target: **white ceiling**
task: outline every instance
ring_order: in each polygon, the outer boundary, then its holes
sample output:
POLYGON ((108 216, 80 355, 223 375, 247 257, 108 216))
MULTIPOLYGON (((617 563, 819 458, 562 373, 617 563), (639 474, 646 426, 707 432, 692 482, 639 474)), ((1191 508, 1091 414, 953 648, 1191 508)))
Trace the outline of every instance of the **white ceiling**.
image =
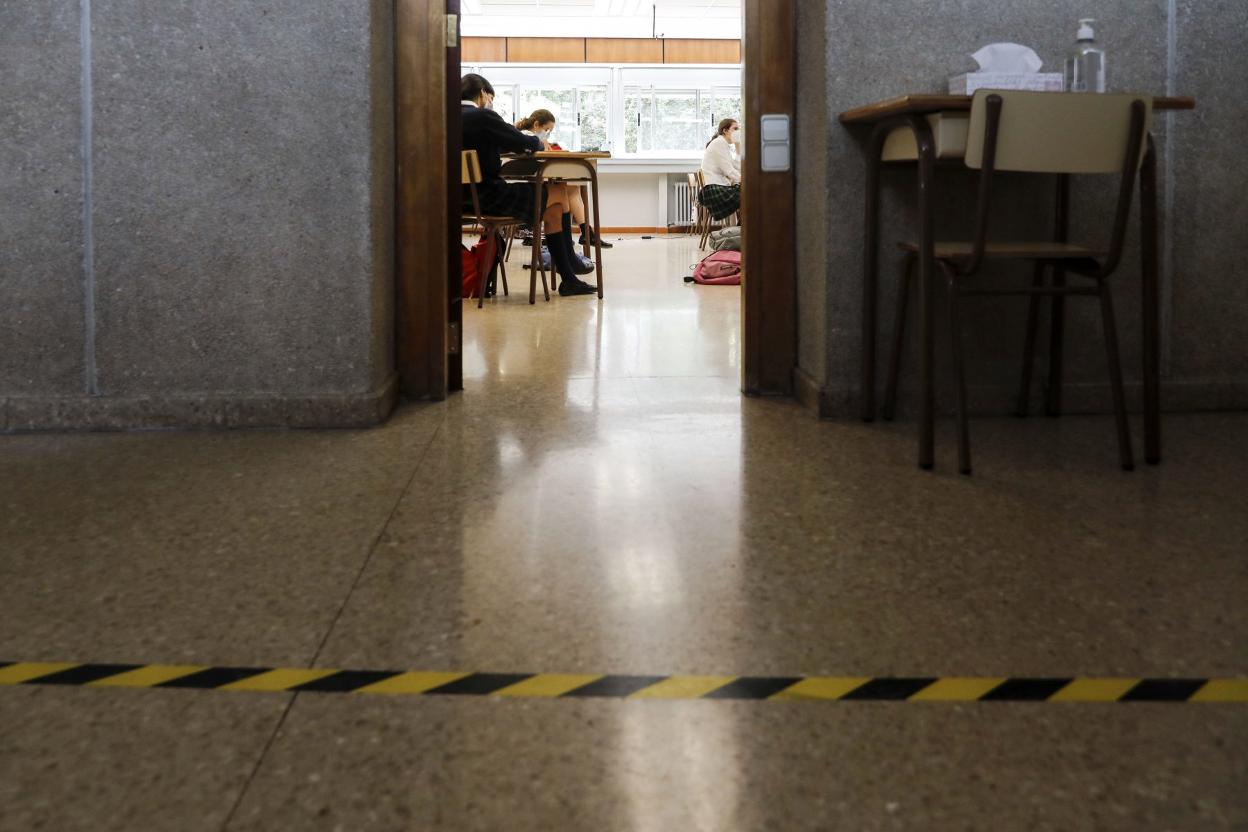
POLYGON ((464 34, 470 36, 633 37, 737 38, 741 36, 741 0, 460 0, 464 34))

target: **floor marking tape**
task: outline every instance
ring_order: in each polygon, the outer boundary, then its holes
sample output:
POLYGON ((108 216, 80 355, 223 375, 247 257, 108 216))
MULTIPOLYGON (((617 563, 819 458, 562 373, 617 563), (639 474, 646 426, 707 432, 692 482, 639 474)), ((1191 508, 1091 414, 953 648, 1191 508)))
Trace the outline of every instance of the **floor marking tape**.
POLYGON ((967 702, 1129 703, 1138 702, 1248 704, 1248 678, 1189 678, 1077 677, 1055 678, 1003 677, 838 677, 660 676, 342 670, 315 668, 278 668, 0 661, 0 686, 49 685, 100 688, 173 688, 226 691, 485 696, 515 698, 596 698, 678 700, 710 699, 868 702, 873 701, 946 703, 967 702))

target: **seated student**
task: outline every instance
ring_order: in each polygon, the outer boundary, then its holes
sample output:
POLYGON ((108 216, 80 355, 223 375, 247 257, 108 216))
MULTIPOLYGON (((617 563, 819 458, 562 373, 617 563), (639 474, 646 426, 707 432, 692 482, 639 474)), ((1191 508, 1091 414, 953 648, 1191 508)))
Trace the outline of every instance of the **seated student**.
POLYGON ((740 190, 741 172, 739 157, 735 147, 739 130, 739 123, 733 119, 724 119, 719 124, 715 135, 706 146, 701 167, 705 184, 699 197, 700 203, 707 208, 714 220, 723 220, 740 210, 741 194, 740 190))
MULTIPOLYGON (((534 213, 534 188, 526 183, 507 183, 500 175, 502 152, 523 153, 544 150, 544 144, 534 136, 525 136, 490 109, 495 94, 491 84, 479 74, 468 74, 461 79, 462 126, 463 149, 477 151, 483 180, 478 186, 481 209, 483 213, 531 220, 534 213)), ((554 267, 560 278, 558 290, 562 296, 596 294, 597 287, 581 281, 577 275, 589 273, 574 255, 571 231, 568 188, 554 182, 543 189, 543 222, 548 230, 546 237, 554 267)))
MULTIPOLYGON (((601 239, 599 233, 588 225, 586 208, 583 196, 584 185, 569 186, 570 205, 574 224, 579 228, 581 236, 578 245, 592 245, 596 243, 603 248, 613 248, 612 244, 601 239)), ((539 109, 517 122, 516 127, 522 132, 542 139, 548 150, 563 151, 562 147, 549 141, 556 124, 556 119, 552 112, 546 109, 539 109)))

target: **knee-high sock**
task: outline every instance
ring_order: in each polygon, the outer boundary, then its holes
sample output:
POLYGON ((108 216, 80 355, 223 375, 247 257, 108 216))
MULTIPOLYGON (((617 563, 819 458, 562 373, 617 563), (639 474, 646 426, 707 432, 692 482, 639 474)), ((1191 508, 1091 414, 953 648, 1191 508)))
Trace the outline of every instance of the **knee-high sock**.
POLYGON ((569 263, 577 263, 577 255, 572 235, 572 219, 570 213, 566 213, 562 215, 563 236, 565 243, 569 263))
POLYGON ((545 235, 553 266, 562 281, 574 282, 578 279, 573 265, 573 261, 567 253, 569 249, 568 234, 562 231, 555 233, 549 232, 545 235))

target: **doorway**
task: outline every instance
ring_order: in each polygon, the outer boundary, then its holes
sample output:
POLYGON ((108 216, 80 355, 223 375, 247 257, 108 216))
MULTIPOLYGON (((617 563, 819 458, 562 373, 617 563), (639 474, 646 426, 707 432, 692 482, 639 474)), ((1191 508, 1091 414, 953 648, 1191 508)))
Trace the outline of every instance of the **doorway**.
MULTIPOLYGON (((402 393, 409 398, 439 400, 462 387, 463 308, 459 296, 459 146, 460 0, 395 0, 397 205, 396 286, 396 360, 402 393)), ((742 288, 741 389, 746 395, 792 396, 797 339, 795 170, 763 171, 757 143, 745 156, 742 206, 744 281, 742 288)), ((743 96, 747 130, 759 136, 762 115, 788 115, 791 137, 796 117, 796 0, 743 0, 743 96)))

